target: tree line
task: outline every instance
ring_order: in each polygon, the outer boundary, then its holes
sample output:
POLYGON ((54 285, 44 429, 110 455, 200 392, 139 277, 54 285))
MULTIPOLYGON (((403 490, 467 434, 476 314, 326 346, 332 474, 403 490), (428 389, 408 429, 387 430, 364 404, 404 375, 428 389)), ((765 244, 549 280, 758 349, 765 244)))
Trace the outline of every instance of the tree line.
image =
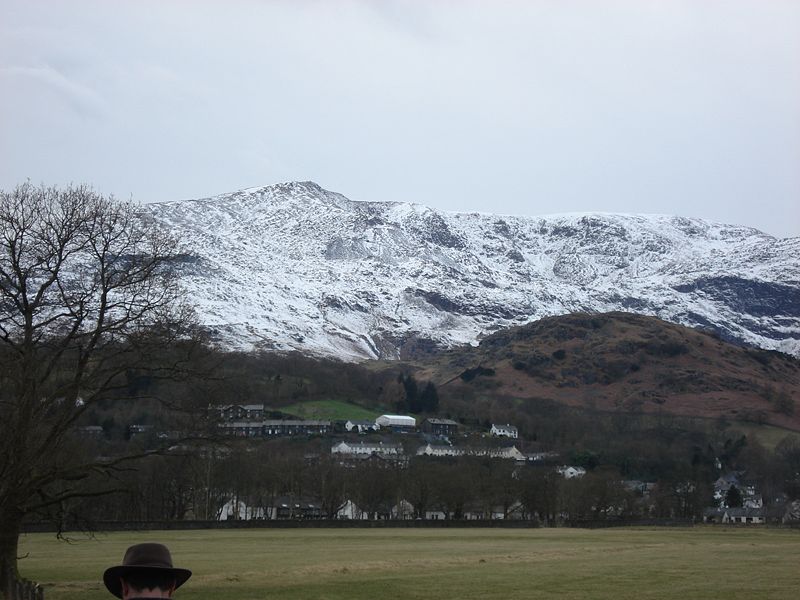
POLYGON ((404 466, 381 460, 341 463, 326 454, 309 459, 306 449, 290 442, 279 441, 237 446, 220 455, 219 448, 173 456, 153 456, 140 463, 136 470, 119 474, 120 493, 62 504, 60 513, 50 518, 61 518, 61 527, 92 526, 93 521, 135 521, 216 520, 227 502, 246 505, 252 514, 269 515, 268 509, 280 501, 316 503, 316 518, 334 518, 348 500, 355 504, 366 518, 425 518, 436 512, 440 518, 459 520, 468 516, 534 519, 545 525, 568 520, 698 517, 708 502, 710 485, 681 490, 682 482, 660 480, 651 499, 644 499, 639 491, 624 487, 619 472, 608 466, 591 471, 581 478, 565 479, 551 466, 514 465, 513 461, 472 457, 445 459, 414 457, 404 466))

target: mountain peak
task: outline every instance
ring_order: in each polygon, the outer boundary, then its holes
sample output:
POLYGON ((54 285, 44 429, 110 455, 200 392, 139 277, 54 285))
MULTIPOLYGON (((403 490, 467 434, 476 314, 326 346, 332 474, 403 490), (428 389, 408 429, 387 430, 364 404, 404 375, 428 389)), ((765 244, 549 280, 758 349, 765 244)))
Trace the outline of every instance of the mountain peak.
POLYGON ((283 182, 271 187, 293 191, 306 192, 320 194, 331 193, 315 182, 309 180, 307 181, 295 181, 283 182))
POLYGON ((789 244, 744 228, 660 215, 570 215, 531 217, 446 212, 411 204, 355 202, 312 181, 293 181, 234 193, 203 201, 148 206, 151 216, 193 246, 186 251, 196 259, 184 266, 184 282, 203 320, 225 346, 292 350, 346 359, 395 358, 413 353, 415 348, 471 343, 491 332, 558 314, 620 310, 649 315, 677 323, 716 330, 722 338, 800 355, 800 244, 789 244))

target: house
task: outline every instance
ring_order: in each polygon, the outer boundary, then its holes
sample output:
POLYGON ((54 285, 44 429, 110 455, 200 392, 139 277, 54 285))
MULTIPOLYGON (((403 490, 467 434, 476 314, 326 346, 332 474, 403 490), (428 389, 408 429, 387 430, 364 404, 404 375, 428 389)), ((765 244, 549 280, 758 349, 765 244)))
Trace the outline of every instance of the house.
POLYGON ((763 500, 754 483, 742 480, 740 473, 732 472, 719 477, 714 483, 714 500, 723 507, 727 506, 728 494, 734 486, 738 490, 741 501, 742 507, 747 508, 759 509, 763 507, 763 500))
POLYGON ((416 427, 416 420, 414 417, 402 415, 382 415, 376 419, 376 424, 381 428, 385 428, 395 432, 408 432, 413 431, 416 427))
POLYGON ((762 509, 742 508, 725 508, 721 519, 721 523, 762 524, 766 522, 765 514, 762 509))
POLYGON ((744 508, 748 508, 759 509, 763 508, 763 499, 761 495, 757 493, 753 492, 751 493, 749 487, 745 492, 742 505, 744 508))
POLYGON ((414 507, 411 503, 404 499, 402 499, 390 509, 390 518, 395 519, 406 520, 414 518, 414 507))
POLYGON ((464 455, 464 450, 460 448, 457 448, 447 444, 435 444, 429 443, 418 448, 416 454, 418 456, 434 456, 439 457, 446 456, 455 457, 464 455))
POLYGON ((83 426, 76 428, 82 437, 93 438, 100 438, 104 436, 104 430, 102 426, 83 426))
POLYGON ((449 419, 431 418, 427 418, 422 423, 421 427, 423 432, 432 434, 434 435, 447 437, 455 435, 458 429, 458 422, 449 419))
POLYGON ((489 432, 492 436, 501 437, 507 437, 515 439, 519 438, 518 437, 518 431, 516 427, 509 424, 492 424, 489 432))
POLYGON ((714 487, 715 491, 727 492, 728 489, 733 485, 740 487, 739 473, 735 472, 730 472, 720 476, 714 483, 714 487))
POLYGON ((250 421, 245 420, 228 422, 220 424, 220 428, 228 435, 236 437, 270 437, 304 435, 319 435, 329 433, 333 427, 331 421, 321 420, 272 420, 250 421))
POLYGON ((219 510, 217 519, 218 521, 233 520, 241 520, 264 519, 265 515, 263 507, 249 507, 242 501, 231 499, 222 506, 219 510))
POLYGON ((262 423, 254 423, 242 421, 232 421, 230 422, 222 423, 219 427, 225 435, 243 438, 263 437, 262 423))
POLYGON ((739 508, 709 507, 704 510, 703 519, 703 523, 742 524, 765 524, 767 520, 765 511, 760 508, 739 508))
POLYGON ((495 505, 490 507, 472 506, 465 507, 463 517, 466 520, 505 520, 518 519, 522 518, 523 508, 522 503, 516 502, 506 509, 500 505, 495 505))
POLYGON ((153 427, 152 425, 135 424, 131 424, 127 426, 127 433, 128 437, 133 437, 137 435, 146 433, 152 431, 153 427))
POLYGON ((269 510, 271 518, 279 520, 294 519, 319 519, 323 517, 321 505, 315 498, 305 497, 283 496, 275 498, 269 510))
POLYGON ((347 432, 352 432, 354 431, 360 434, 379 430, 379 427, 375 421, 365 420, 347 420, 344 426, 347 432))
POLYGON ((544 463, 547 461, 558 458, 559 454, 557 452, 549 451, 547 452, 542 452, 530 453, 526 455, 527 461, 533 463, 544 463))
POLYGON ((528 457, 514 446, 507 446, 509 447, 491 448, 486 450, 485 455, 494 458, 512 459, 518 461, 526 461, 528 457))
POLYGON ((245 420, 250 421, 254 421, 263 419, 265 414, 263 404, 257 404, 239 405, 233 404, 220 406, 216 408, 221 420, 230 422, 233 421, 240 421, 245 420))
POLYGON ((651 493, 655 488, 655 483, 651 482, 646 482, 638 480, 623 480, 622 484, 625 489, 639 497, 645 498, 649 498, 651 493))
POLYGON ((735 472, 730 472, 720 476, 714 483, 713 486, 714 491, 713 494, 714 500, 718 503, 722 504, 730 488, 734 486, 741 490, 741 484, 739 478, 739 474, 735 472))
POLYGON ((329 433, 332 429, 332 422, 328 420, 266 420, 262 422, 265 437, 304 435, 323 435, 329 433))
POLYGON ((441 510, 437 509, 434 509, 425 511, 425 520, 445 520, 448 518, 447 513, 441 510))
POLYGON ((335 516, 336 519, 351 520, 366 520, 369 516, 358 507, 355 503, 348 499, 336 513, 335 516))
POLYGON ((566 466, 561 466, 556 469, 557 472, 567 479, 577 478, 582 477, 586 474, 586 469, 581 467, 572 466, 568 466, 564 465, 566 466))
POLYGON ((511 459, 519 461, 526 461, 527 457, 514 446, 494 448, 478 447, 457 447, 446 444, 438 444, 428 443, 418 448, 416 452, 416 456, 450 457, 467 456, 484 456, 492 458, 511 459))
POLYGON ((787 503, 784 513, 781 519, 784 524, 790 523, 795 524, 800 522, 800 500, 794 500, 794 501, 787 503))
POLYGON ((369 456, 373 455, 384 456, 401 456, 405 454, 402 445, 398 443, 392 444, 380 442, 371 443, 342 441, 335 444, 331 447, 331 454, 335 454, 351 456, 369 456))
POLYGON ((703 513, 703 522, 711 524, 716 523, 721 523, 725 510, 717 507, 707 507, 703 513))

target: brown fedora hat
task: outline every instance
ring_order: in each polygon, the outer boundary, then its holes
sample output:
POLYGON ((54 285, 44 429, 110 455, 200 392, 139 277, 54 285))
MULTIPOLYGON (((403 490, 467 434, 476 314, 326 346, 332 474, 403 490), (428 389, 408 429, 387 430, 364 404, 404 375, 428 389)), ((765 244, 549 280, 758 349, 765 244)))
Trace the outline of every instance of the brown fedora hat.
POLYGON ((175 588, 179 587, 188 580, 192 573, 187 569, 173 567, 171 555, 168 549, 165 545, 157 543, 144 543, 134 545, 128 548, 124 556, 122 565, 111 567, 104 572, 103 579, 108 590, 116 597, 122 598, 122 585, 120 579, 128 573, 154 571, 171 573, 175 578, 175 588))

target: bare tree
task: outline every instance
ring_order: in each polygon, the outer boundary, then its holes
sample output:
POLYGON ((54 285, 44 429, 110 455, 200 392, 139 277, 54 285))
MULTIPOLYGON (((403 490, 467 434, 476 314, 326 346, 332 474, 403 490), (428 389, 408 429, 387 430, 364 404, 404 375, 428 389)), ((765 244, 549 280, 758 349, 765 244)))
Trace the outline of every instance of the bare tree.
MULTIPOLYGON (((6 590, 8 570, 15 574, 20 528, 25 516, 88 493, 80 484, 89 477, 111 473, 136 455, 101 458, 78 452, 75 431, 82 415, 95 403, 124 389, 126 371, 145 365, 155 348, 186 338, 192 313, 183 301, 175 276, 176 242, 153 222, 145 220, 136 207, 98 194, 87 186, 71 186, 63 189, 33 186, 28 182, 9 192, 0 191, 0 590, 6 590)), ((176 365, 151 365, 157 377, 176 365)), ((106 493, 114 487, 112 481, 108 487, 90 493, 106 493)))

